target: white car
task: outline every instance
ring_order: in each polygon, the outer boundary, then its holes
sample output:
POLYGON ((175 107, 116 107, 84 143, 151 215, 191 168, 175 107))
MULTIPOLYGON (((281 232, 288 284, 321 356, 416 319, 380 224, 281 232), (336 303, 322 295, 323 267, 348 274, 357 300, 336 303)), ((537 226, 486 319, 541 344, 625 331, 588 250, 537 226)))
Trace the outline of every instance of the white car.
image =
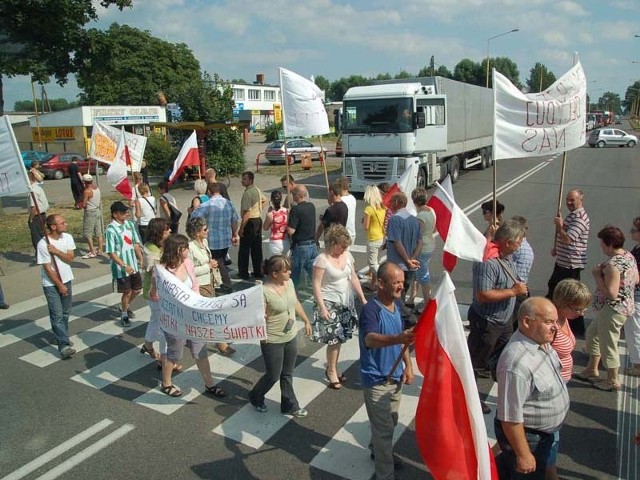
MULTIPOLYGON (((315 145, 304 139, 294 139, 288 140, 286 146, 290 164, 300 161, 302 153, 310 153, 312 159, 319 159, 321 151, 320 147, 315 145)), ((265 158, 271 164, 280 163, 284 163, 285 154, 284 141, 278 139, 267 146, 265 152, 265 158)))
POLYGON ((603 128, 594 130, 590 133, 588 141, 589 146, 602 148, 608 145, 617 146, 621 146, 634 147, 638 142, 638 138, 634 135, 629 134, 619 129, 613 128, 603 128))

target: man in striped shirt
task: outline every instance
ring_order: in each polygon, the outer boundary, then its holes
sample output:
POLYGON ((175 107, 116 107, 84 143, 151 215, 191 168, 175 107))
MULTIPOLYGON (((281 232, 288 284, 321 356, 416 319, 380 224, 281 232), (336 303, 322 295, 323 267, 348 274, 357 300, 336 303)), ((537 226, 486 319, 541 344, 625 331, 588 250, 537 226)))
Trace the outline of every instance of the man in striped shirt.
MULTIPOLYGON (((580 272, 586 267, 586 257, 590 223, 589 218, 583 206, 584 193, 579 190, 572 190, 567 193, 566 202, 569 213, 564 220, 559 214, 553 219, 556 226, 556 234, 555 245, 551 252, 556 259, 553 272, 548 282, 548 289, 547 298, 552 299, 554 289, 561 280, 568 278, 580 280, 580 272)), ((580 316, 569 323, 574 335, 585 335, 584 317, 580 316)))
POLYGON ((132 221, 128 220, 129 209, 122 201, 115 201, 110 208, 112 219, 105 232, 106 242, 105 251, 111 259, 112 275, 114 280, 117 284, 117 292, 122 293, 121 302, 121 323, 124 328, 130 326, 129 319, 133 317, 133 313, 129 308, 132 301, 142 291, 142 281, 138 266, 142 263, 142 252, 140 239, 132 221))

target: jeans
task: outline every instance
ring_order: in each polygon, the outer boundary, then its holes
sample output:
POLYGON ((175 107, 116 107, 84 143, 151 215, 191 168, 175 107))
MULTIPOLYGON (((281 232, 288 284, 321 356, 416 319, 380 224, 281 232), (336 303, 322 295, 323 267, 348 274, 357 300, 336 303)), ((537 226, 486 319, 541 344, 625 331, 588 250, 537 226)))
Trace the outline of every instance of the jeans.
POLYGON ((4 294, 2 288, 0 284, 0 304, 4 304, 5 302, 4 294))
POLYGON ((291 254, 292 268, 291 278, 295 286, 299 288, 303 270, 306 271, 309 278, 309 285, 311 283, 313 267, 313 263, 318 254, 318 249, 316 243, 309 243, 307 244, 299 245, 299 244, 294 247, 291 254))
POLYGON ((556 437, 555 433, 547 433, 525 428, 525 437, 530 449, 536 460, 536 471, 526 474, 520 473, 516 471, 516 459, 515 454, 503 431, 501 422, 496 418, 494 418, 494 423, 496 438, 501 448, 502 452, 496 459, 496 463, 500 479, 521 480, 519 479, 544 480, 549 457, 553 454, 552 450, 556 437))
POLYGON ((281 413, 293 412, 299 409, 299 404, 294 392, 293 387, 292 374, 295 366, 297 354, 297 338, 295 337, 287 343, 261 343, 261 349, 263 356, 266 371, 249 393, 249 399, 252 404, 257 405, 263 405, 265 396, 279 379, 281 392, 281 413))
POLYGON ((213 259, 214 259, 218 262, 218 266, 222 280, 223 285, 228 288, 232 288, 232 283, 229 272, 228 267, 225 262, 228 252, 228 248, 223 248, 225 249, 210 250, 213 259))
POLYGON ((468 316, 470 331, 467 341, 473 368, 477 371, 485 370, 489 368, 488 362, 491 356, 496 352, 501 351, 508 342, 513 332, 513 327, 510 319, 502 324, 487 321, 484 317, 480 316, 473 308, 469 308, 468 312, 468 316))
POLYGON ((68 292, 66 296, 60 294, 56 286, 43 286, 44 293, 48 306, 52 331, 58 343, 58 349, 60 352, 66 347, 71 345, 68 336, 68 323, 70 310, 72 302, 72 282, 70 281, 64 284, 66 285, 68 292))
POLYGON ((249 256, 251 258, 253 269, 253 274, 257 277, 262 276, 262 264, 263 260, 262 247, 262 221, 259 217, 248 220, 244 227, 242 235, 240 239, 238 257, 238 268, 240 277, 249 277, 249 256))

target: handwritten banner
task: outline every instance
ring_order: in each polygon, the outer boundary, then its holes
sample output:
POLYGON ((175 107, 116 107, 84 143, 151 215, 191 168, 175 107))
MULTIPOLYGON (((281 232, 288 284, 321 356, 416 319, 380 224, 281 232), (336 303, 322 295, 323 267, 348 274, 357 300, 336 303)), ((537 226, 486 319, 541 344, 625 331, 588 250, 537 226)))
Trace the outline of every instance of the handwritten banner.
POLYGON ((579 61, 573 68, 547 89, 539 93, 523 94, 505 77, 494 70, 494 143, 493 150, 495 159, 518 158, 537 156, 546 156, 580 147, 585 143, 586 119, 586 77, 579 61))
MULTIPOLYGON (((121 130, 98 121, 94 121, 92 131, 90 153, 90 157, 102 162, 110 164, 114 161, 121 132, 121 130)), ((147 138, 141 135, 125 132, 125 140, 129 149, 132 165, 132 171, 140 171, 146 145, 147 138)))
POLYGON ((202 296, 194 292, 176 277, 161 266, 156 265, 156 279, 160 300, 160 322, 163 330, 175 336, 201 342, 215 343, 220 342, 253 343, 266 339, 265 312, 261 285, 227 295, 211 298, 202 296))
POLYGON ((30 184, 24 164, 21 157, 20 150, 13 131, 8 114, 0 117, 0 196, 16 195, 30 192, 30 184))

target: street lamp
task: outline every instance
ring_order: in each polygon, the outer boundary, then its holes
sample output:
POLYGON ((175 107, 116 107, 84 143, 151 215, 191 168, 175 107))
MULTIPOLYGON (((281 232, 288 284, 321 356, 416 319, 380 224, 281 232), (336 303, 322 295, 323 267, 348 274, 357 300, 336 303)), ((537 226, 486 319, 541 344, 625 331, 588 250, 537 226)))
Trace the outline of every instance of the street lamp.
POLYGON ((487 63, 486 70, 486 86, 488 89, 489 85, 489 67, 490 59, 489 55, 490 51, 490 41, 496 38, 507 35, 511 33, 517 32, 520 30, 516 28, 511 30, 491 37, 487 39, 487 60, 486 65, 487 63))

